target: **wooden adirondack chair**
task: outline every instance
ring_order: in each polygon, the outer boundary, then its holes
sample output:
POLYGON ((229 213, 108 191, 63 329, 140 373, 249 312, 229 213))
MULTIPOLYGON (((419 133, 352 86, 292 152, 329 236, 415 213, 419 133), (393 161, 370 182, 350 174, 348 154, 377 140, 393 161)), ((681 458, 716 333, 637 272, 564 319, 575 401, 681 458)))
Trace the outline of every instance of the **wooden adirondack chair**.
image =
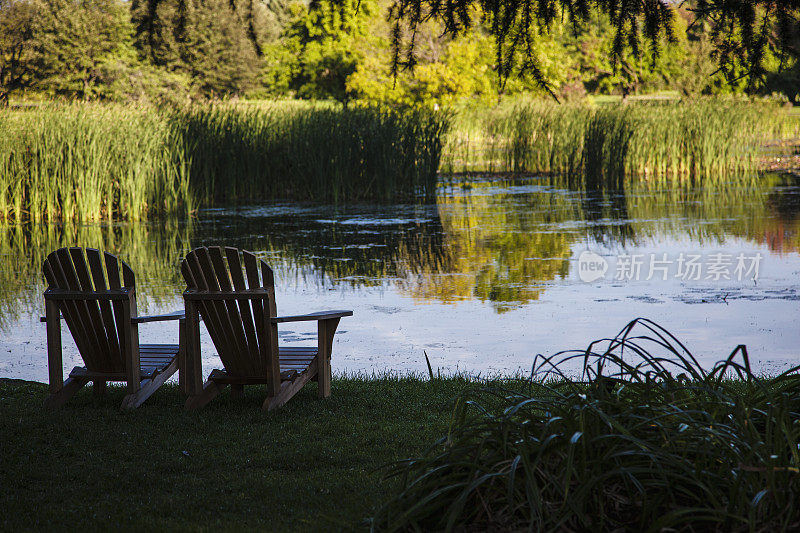
POLYGON ((130 267, 113 255, 96 250, 73 247, 60 249, 51 253, 44 262, 43 271, 49 286, 44 295, 47 316, 41 319, 46 322, 47 335, 50 394, 44 405, 53 408, 60 406, 91 380, 95 393, 102 394, 108 381, 126 381, 128 393, 122 404, 122 408, 134 408, 140 405, 178 369, 183 344, 139 344, 138 325, 142 323, 169 320, 180 320, 179 337, 183 338, 183 312, 149 317, 138 317, 135 296, 135 277, 130 267), (86 366, 74 368, 65 383, 63 379, 60 321, 63 316, 86 366), (120 280, 120 266, 122 271, 122 284, 120 280))
POLYGON ((281 407, 313 377, 319 382, 319 397, 330 396, 330 359, 334 333, 341 317, 351 316, 353 311, 332 311, 297 316, 277 317, 273 273, 270 267, 251 253, 228 247, 201 247, 190 252, 182 262, 181 270, 188 287, 184 294, 187 324, 187 359, 189 387, 198 393, 187 399, 186 409, 203 407, 230 384, 235 395, 242 395, 244 385, 267 384, 267 397, 263 405, 265 411, 281 407), (318 343, 316 347, 278 348, 277 323, 294 321, 318 321, 318 343), (225 370, 214 370, 201 390, 199 323, 200 316, 205 323, 225 370))

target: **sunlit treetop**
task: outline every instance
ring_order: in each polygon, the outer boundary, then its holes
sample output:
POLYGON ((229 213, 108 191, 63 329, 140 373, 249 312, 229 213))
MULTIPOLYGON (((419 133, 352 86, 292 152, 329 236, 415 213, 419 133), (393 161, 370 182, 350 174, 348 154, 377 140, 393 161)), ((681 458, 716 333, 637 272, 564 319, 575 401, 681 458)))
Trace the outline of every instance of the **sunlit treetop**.
POLYGON ((695 0, 691 1, 655 0, 393 0, 388 14, 392 24, 393 72, 415 66, 417 46, 416 39, 422 26, 429 22, 438 22, 447 36, 463 35, 478 24, 485 27, 494 38, 497 74, 502 81, 513 75, 528 75, 553 94, 540 70, 534 53, 537 37, 550 31, 554 23, 565 23, 577 29, 596 11, 608 14, 615 32, 612 54, 616 60, 628 49, 637 57, 641 54, 643 41, 650 41, 653 45, 648 47, 657 58, 664 40, 674 40, 674 24, 677 8, 685 8, 694 14, 694 24, 709 24, 715 47, 714 56, 723 72, 744 71, 753 81, 764 75, 764 61, 767 51, 778 57, 782 68, 793 64, 800 55, 800 0, 695 0))

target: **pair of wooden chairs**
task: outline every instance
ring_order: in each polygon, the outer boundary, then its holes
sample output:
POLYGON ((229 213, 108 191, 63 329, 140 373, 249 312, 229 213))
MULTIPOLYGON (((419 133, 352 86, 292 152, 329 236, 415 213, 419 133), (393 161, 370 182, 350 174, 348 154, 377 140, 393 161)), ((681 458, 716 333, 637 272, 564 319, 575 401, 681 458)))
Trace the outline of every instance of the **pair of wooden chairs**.
POLYGON ((178 370, 180 387, 188 396, 185 407, 189 409, 203 407, 230 384, 233 394, 242 395, 244 385, 266 384, 267 392, 264 409, 271 410, 283 405, 311 379, 318 381, 319 397, 330 396, 330 361, 333 338, 340 318, 352 315, 352 311, 333 311, 283 317, 277 317, 273 273, 269 266, 251 253, 233 248, 203 247, 191 251, 182 261, 181 270, 188 287, 184 293, 185 312, 137 317, 135 277, 130 267, 113 255, 96 250, 74 247, 55 250, 45 260, 43 270, 49 288, 44 292, 47 336, 50 395, 45 406, 56 408, 91 381, 95 394, 102 394, 108 382, 127 382, 127 391, 122 408, 136 408, 178 370), (319 326, 317 347, 280 348, 278 341, 277 323, 315 320, 319 326), (179 344, 139 344, 139 324, 176 319, 179 323, 179 344), (202 319, 216 348, 224 368, 212 371, 206 383, 202 383, 199 323, 202 319), (61 320, 65 321, 86 366, 72 369, 67 380, 63 380, 61 341, 61 320))

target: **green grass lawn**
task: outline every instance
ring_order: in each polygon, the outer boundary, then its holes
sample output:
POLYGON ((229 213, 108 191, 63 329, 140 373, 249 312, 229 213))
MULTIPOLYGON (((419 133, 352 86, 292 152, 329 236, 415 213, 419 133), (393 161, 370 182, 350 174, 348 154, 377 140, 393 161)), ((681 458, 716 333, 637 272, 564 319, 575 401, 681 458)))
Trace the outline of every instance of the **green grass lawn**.
POLYGON ((47 385, 0 379, 0 510, 0 530, 39 529, 177 529, 181 530, 254 528, 278 531, 349 530, 369 527, 367 519, 398 487, 395 480, 384 481, 386 463, 418 454, 446 431, 456 394, 476 385, 463 380, 371 379, 334 379, 331 399, 318 400, 315 383, 306 387, 284 408, 269 416, 260 409, 265 389, 252 386, 243 399, 234 399, 226 392, 200 412, 183 412, 183 397, 176 386, 165 385, 138 410, 123 413, 118 407, 124 395, 122 387, 112 387, 105 397, 94 397, 88 387, 59 411, 49 412, 40 408, 47 394, 47 385))

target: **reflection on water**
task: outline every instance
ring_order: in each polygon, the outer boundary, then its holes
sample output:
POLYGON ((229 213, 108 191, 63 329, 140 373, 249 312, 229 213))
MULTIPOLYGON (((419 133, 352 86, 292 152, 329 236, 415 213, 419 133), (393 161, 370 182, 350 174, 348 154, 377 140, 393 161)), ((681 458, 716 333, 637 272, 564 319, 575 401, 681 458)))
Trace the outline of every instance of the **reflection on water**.
MULTIPOLYGON (((439 351, 440 367, 482 371, 527 369, 530 356, 538 351, 575 347, 597 335, 611 335, 634 315, 661 316, 699 342, 699 350, 731 349, 736 335, 769 351, 764 360, 791 360, 788 347, 800 339, 792 314, 800 282, 800 186, 787 178, 772 176, 699 187, 688 184, 663 190, 644 182, 589 189, 553 179, 483 180, 441 188, 435 205, 314 206, 291 204, 204 210, 195 221, 83 226, 0 226, 0 321, 5 337, 0 343, 0 375, 41 378, 44 362, 43 333, 32 318, 41 312, 41 263, 48 252, 61 246, 75 244, 109 250, 129 262, 137 274, 143 308, 179 307, 182 288, 177 266, 185 251, 200 244, 234 246, 259 252, 275 267, 279 289, 279 311, 348 306, 358 309, 338 340, 349 353, 342 356, 339 370, 366 370, 419 368, 421 350, 439 351), (614 258, 622 253, 762 253, 764 257, 758 282, 654 280, 619 282, 610 271, 605 278, 586 285, 578 280, 575 258, 586 248, 608 258, 613 270, 614 258), (26 365, 19 362, 20 343, 33 343, 26 365), (722 303, 726 310, 689 307, 697 303, 722 303), (520 339, 534 326, 537 338, 520 339), (719 333, 732 340, 720 347, 719 333), (750 308, 739 308, 736 299, 749 302, 750 308)), ((283 342, 308 342, 312 335, 286 330, 283 342)))
POLYGON ((43 307, 42 292, 46 286, 40 269, 47 255, 57 248, 76 245, 108 251, 124 259, 133 269, 137 276, 137 285, 142 286, 138 307, 145 310, 154 303, 158 304, 166 299, 172 300, 181 278, 177 266, 184 250, 189 248, 190 224, 171 220, 156 223, 76 225, 26 225, 0 226, 0 255, 3 259, 0 268, 0 327, 8 328, 8 324, 22 314, 41 313, 43 307))

